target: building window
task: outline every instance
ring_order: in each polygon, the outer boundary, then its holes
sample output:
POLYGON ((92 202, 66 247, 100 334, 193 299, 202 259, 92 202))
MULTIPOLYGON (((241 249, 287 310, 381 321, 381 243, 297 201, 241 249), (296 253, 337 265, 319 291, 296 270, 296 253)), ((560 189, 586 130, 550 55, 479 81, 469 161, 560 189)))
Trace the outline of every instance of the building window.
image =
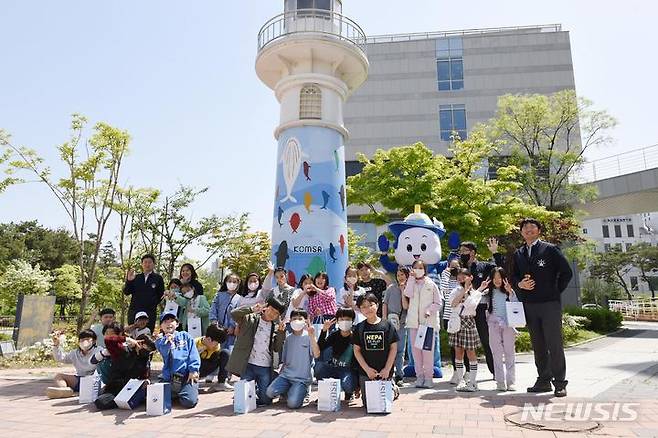
POLYGON ((346 177, 353 176, 357 175, 357 174, 361 173, 365 165, 362 162, 358 161, 346 161, 345 163, 346 173, 346 177))
POLYGON ((583 228, 582 231, 583 234, 588 234, 588 230, 587 228, 583 228))
POLYGON ((616 238, 620 238, 622 237, 621 226, 622 225, 614 225, 615 236, 616 238))
POLYGON ((463 49, 462 38, 458 37, 436 39, 437 71, 438 91, 459 90, 464 88, 463 69, 463 49))
POLYGON ((631 286, 631 290, 636 291, 638 290, 638 277, 636 276, 631 276, 630 279, 631 286))
POLYGON ((611 248, 611 244, 607 243, 605 243, 604 246, 604 252, 610 252, 611 248))
POLYGON ((302 87, 300 94, 300 119, 321 119, 321 91, 319 87, 315 85, 306 85, 302 87))
POLYGON ((634 230, 633 225, 629 225, 631 224, 627 225, 627 231, 628 237, 634 237, 634 230))
POLYGON ((453 131, 457 132, 459 138, 463 140, 467 138, 466 127, 465 105, 461 104, 453 104, 449 105, 440 105, 439 109, 440 127, 440 134, 441 140, 448 141, 452 140, 453 131))
POLYGON ((619 251, 617 252, 622 252, 622 244, 620 243, 616 243, 615 246, 615 250, 619 251))
POLYGON ((610 237, 609 226, 607 225, 603 225, 602 228, 603 237, 605 238, 609 238, 610 237))
POLYGON ((509 156, 493 156, 488 158, 488 165, 487 172, 489 180, 497 179, 497 173, 499 168, 509 166, 509 156))

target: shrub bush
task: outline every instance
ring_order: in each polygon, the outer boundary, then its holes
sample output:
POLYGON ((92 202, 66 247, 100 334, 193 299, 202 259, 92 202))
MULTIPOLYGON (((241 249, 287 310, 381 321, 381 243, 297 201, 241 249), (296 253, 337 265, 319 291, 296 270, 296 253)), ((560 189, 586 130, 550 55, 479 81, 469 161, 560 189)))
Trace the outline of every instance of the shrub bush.
POLYGON ((567 307, 564 311, 570 315, 586 317, 588 321, 583 326, 586 330, 590 330, 599 333, 609 333, 619 329, 622 324, 623 317, 620 312, 612 311, 608 309, 584 309, 576 307, 567 307))

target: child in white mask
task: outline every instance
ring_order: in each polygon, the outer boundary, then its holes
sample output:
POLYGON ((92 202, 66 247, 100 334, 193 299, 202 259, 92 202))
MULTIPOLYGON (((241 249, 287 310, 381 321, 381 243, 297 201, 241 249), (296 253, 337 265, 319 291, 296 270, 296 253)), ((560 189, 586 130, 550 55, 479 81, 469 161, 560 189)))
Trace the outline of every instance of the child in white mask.
POLYGON ((356 301, 359 296, 365 295, 366 291, 363 287, 357 286, 358 278, 358 270, 352 266, 348 266, 345 272, 344 285, 338 292, 336 297, 337 305, 338 307, 351 308, 355 311, 355 320, 354 324, 357 324, 365 319, 365 318, 360 312, 356 305, 356 301))
POLYGON ((96 345, 97 336, 92 330, 86 329, 79 333, 78 338, 78 347, 75 349, 66 353, 64 352, 62 343, 63 337, 61 333, 57 332, 53 335, 53 355, 56 361, 73 365, 76 371, 75 375, 66 374, 60 373, 55 376, 55 386, 46 388, 46 396, 49 398, 64 398, 72 396, 79 391, 80 379, 81 377, 93 375, 97 366, 89 361, 96 352, 102 349, 96 345))
POLYGON ((239 303, 239 307, 248 306, 253 306, 253 305, 265 302, 265 294, 262 288, 263 283, 261 277, 256 273, 250 273, 245 280, 242 291, 239 292, 242 297, 239 303))

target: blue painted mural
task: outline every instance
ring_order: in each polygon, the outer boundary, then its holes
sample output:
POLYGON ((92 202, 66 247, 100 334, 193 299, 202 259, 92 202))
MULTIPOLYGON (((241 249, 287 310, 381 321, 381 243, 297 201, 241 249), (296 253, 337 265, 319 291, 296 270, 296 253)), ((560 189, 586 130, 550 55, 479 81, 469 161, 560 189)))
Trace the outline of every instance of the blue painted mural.
POLYGON ((338 132, 329 128, 309 126, 286 129, 279 137, 272 237, 272 261, 275 266, 284 266, 289 272, 289 281, 296 282, 305 272, 314 275, 322 270, 328 273, 332 287, 339 288, 343 283, 344 272, 348 263, 345 170, 343 136, 338 132))

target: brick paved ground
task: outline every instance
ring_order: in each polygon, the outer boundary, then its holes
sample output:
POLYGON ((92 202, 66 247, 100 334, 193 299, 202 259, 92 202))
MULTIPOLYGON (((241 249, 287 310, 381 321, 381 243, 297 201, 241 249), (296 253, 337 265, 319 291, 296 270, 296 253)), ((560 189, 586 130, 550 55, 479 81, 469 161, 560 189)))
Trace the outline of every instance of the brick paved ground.
MULTIPOLYGON (((79 405, 76 398, 60 400, 47 400, 42 394, 54 369, 0 371, 0 426, 7 437, 58 436, 74 437, 101 436, 111 432, 113 436, 160 437, 170 432, 182 436, 264 437, 303 436, 363 437, 367 438, 392 437, 445 437, 468 436, 491 437, 620 437, 658 437, 658 324, 627 324, 628 331, 571 349, 566 353, 570 379, 569 398, 556 400, 549 395, 532 395, 522 392, 497 394, 486 370, 480 378, 481 391, 474 394, 455 393, 453 387, 444 381, 438 382, 433 390, 406 387, 401 390, 401 398, 394 403, 394 413, 385 416, 365 415, 358 401, 336 413, 319 413, 312 404, 298 411, 289 411, 282 403, 242 416, 233 415, 231 393, 202 394, 198 406, 190 411, 176 408, 170 416, 153 418, 146 416, 143 408, 133 412, 118 410, 99 412, 90 405, 79 405), (530 430, 505 421, 506 415, 520 411, 526 403, 572 403, 592 401, 638 403, 633 408, 639 416, 630 422, 604 422, 599 429, 588 434, 530 430)), ((534 381, 534 368, 531 355, 519 355, 517 359, 519 390, 534 381)))

